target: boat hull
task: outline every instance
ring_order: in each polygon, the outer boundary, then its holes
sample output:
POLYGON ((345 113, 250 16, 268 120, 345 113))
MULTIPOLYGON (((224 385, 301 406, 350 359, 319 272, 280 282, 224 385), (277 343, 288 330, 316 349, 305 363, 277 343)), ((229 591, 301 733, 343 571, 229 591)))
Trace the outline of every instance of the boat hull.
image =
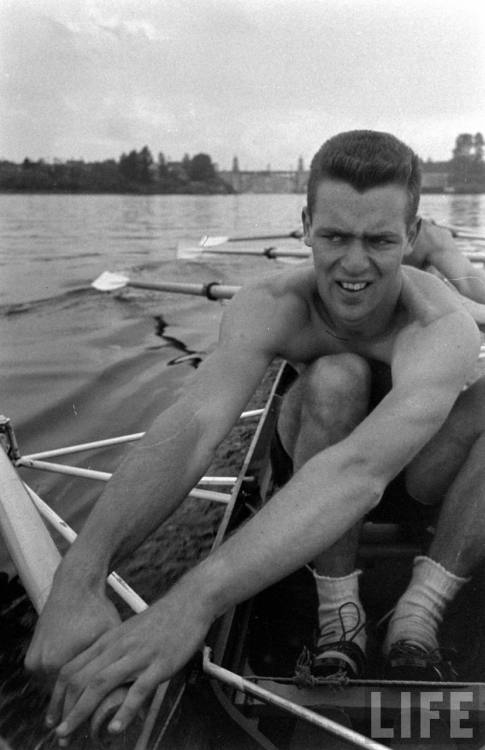
MULTIPOLYGON (((313 577, 307 569, 302 569, 229 612, 216 624, 209 637, 215 664, 258 685, 276 696, 361 733, 362 739, 393 748, 481 748, 485 743, 485 685, 481 680, 485 670, 485 648, 483 642, 485 603, 485 573, 479 570, 454 603, 448 615, 442 635, 444 647, 453 648, 460 667, 459 682, 401 683, 383 679, 381 646, 384 628, 372 628, 369 673, 365 680, 318 685, 306 684, 296 666, 304 651, 311 648, 316 627, 317 603, 313 577)), ((224 748, 277 748, 281 750, 308 750, 325 747, 335 749, 352 747, 347 741, 244 691, 208 679, 198 663, 184 684, 184 693, 165 732, 160 734, 154 747, 178 750, 224 748)), ((361 589, 364 605, 372 623, 376 623, 392 607, 409 580, 414 555, 424 550, 427 539, 426 528, 411 534, 405 524, 399 526, 384 519, 377 523, 365 523, 360 548, 359 563, 363 570, 361 589)), ((218 544, 248 516, 248 508, 257 509, 273 491, 270 461, 270 445, 282 396, 292 376, 290 369, 283 369, 273 389, 267 410, 251 447, 243 474, 257 479, 251 482, 241 481, 219 535, 218 544)))

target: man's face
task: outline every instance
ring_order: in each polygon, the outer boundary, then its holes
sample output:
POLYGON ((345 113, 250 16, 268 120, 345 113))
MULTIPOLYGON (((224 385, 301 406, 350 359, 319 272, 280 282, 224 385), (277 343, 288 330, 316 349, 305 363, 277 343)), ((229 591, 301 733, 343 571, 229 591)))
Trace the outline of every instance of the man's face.
POLYGON ((333 323, 351 329, 359 329, 367 324, 374 324, 379 317, 385 318, 391 315, 395 307, 401 284, 400 265, 405 254, 411 252, 414 229, 409 233, 406 224, 407 196, 405 189, 395 184, 372 188, 361 193, 344 181, 325 179, 319 184, 313 208, 311 222, 306 209, 303 214, 305 243, 312 248, 319 294, 333 323))

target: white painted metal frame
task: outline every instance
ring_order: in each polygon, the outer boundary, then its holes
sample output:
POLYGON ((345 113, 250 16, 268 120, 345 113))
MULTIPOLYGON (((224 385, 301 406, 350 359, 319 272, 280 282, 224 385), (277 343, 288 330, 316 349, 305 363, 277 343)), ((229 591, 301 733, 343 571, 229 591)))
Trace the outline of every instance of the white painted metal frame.
MULTIPOLYGON (((21 456, 14 461, 16 466, 51 472, 107 482, 113 474, 107 472, 47 461, 44 459, 74 454, 90 450, 113 446, 141 439, 146 433, 140 432, 121 436, 59 448, 21 456)), ((188 495, 193 498, 228 504, 231 498, 231 494, 209 490, 194 488, 188 495)), ((232 487, 236 483, 237 476, 203 476, 198 483, 204 485, 232 487)), ((249 419, 261 416, 263 409, 254 409, 242 413, 240 419, 249 419)))

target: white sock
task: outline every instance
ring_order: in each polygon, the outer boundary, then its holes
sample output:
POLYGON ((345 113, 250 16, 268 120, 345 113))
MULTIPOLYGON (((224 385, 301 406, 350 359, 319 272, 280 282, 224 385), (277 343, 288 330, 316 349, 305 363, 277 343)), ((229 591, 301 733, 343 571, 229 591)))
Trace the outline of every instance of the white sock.
POLYGON ((358 579, 361 573, 359 569, 346 576, 340 577, 321 576, 314 572, 319 603, 318 614, 320 637, 318 642, 319 648, 326 643, 334 643, 345 637, 346 640, 351 640, 355 643, 365 652, 366 643, 365 620, 365 614, 359 596, 358 579))
POLYGON ((405 640, 422 647, 428 651, 436 650, 439 646, 437 635, 446 606, 456 595, 461 588, 469 579, 459 577, 445 569, 441 564, 425 556, 417 556, 414 561, 413 574, 409 586, 399 600, 390 621, 384 645, 384 653, 388 654, 390 647, 398 641, 405 640))

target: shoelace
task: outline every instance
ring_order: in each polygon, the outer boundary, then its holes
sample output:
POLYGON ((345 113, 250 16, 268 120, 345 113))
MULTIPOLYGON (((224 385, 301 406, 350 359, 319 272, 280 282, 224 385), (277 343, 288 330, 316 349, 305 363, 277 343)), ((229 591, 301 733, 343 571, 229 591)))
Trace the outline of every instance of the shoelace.
MULTIPOLYGON (((333 641, 332 644, 347 642, 352 642, 361 631, 365 628, 366 622, 361 615, 360 609, 354 601, 348 601, 341 605, 338 610, 338 614, 340 625, 341 633, 340 637, 337 641, 333 641), (356 613, 356 624, 347 630, 346 629, 343 614, 344 607, 353 607, 356 613)), ((318 647, 325 647, 325 643, 320 646, 321 641, 331 637, 332 635, 336 634, 336 630, 327 630, 329 631, 322 632, 318 640, 318 647)))

